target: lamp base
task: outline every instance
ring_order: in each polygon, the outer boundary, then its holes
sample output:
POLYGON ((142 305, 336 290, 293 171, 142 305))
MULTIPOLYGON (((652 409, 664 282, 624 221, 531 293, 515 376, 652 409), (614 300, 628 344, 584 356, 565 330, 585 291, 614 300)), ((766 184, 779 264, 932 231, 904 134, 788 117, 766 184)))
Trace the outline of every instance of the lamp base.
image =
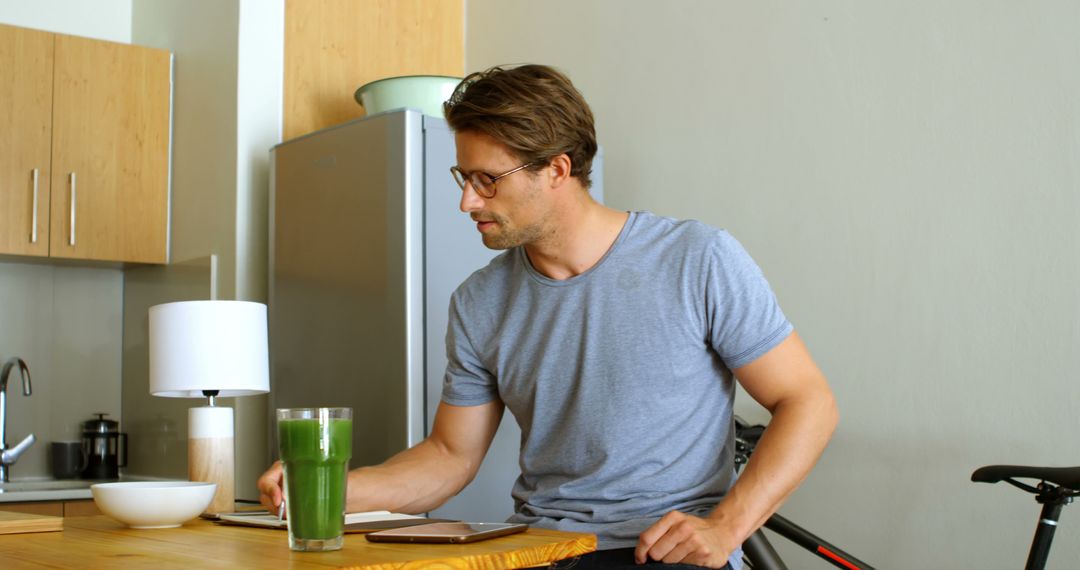
POLYGON ((228 407, 204 406, 189 409, 188 474, 189 480, 194 481, 216 483, 217 487, 213 500, 204 512, 208 515, 235 511, 234 466, 234 436, 233 409, 228 407))

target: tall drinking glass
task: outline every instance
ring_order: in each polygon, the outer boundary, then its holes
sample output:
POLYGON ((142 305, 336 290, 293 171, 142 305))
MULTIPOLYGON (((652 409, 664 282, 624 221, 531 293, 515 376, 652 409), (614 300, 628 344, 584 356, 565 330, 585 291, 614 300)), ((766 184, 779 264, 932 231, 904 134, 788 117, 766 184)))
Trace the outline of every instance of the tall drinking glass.
POLYGON ((301 551, 325 551, 341 549, 344 541, 344 519, 347 471, 351 454, 352 408, 292 408, 277 410, 279 451, 284 470, 284 486, 290 549, 301 551))

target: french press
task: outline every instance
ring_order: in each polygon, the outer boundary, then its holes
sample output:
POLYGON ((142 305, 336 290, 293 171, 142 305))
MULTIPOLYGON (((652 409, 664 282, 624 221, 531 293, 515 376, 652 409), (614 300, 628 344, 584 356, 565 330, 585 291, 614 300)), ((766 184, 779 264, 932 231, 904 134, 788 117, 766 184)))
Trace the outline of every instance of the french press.
POLYGON ((88 463, 81 475, 83 479, 119 479, 119 467, 126 467, 127 455, 127 434, 119 432, 118 422, 104 418, 106 413, 95 413, 99 417, 82 423, 82 445, 88 456, 88 463))

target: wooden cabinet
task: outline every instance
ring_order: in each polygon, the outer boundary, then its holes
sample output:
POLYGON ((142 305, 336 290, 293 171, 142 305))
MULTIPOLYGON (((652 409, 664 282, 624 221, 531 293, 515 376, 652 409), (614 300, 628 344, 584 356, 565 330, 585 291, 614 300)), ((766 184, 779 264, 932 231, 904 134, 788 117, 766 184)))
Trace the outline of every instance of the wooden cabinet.
POLYGON ((459 0, 285 0, 283 136, 288 139, 363 116, 364 111, 352 97, 356 89, 368 82, 394 76, 421 74, 461 76, 464 70, 464 1, 459 0))
POLYGON ((6 149, 21 149, 0 161, 0 253, 47 256, 58 258, 154 263, 168 262, 169 184, 169 158, 172 58, 167 51, 0 25, 0 155, 7 155, 6 149))
POLYGON ((52 116, 52 86, 54 34, 0 25, 0 253, 45 256, 49 254, 49 207, 52 116))

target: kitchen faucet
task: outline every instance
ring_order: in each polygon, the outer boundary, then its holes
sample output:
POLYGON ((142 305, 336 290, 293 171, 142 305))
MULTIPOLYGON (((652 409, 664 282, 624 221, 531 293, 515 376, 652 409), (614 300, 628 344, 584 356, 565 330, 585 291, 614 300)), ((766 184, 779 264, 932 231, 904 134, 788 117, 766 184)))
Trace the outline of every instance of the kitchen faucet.
POLYGON ((35 437, 32 433, 15 446, 9 449, 6 442, 6 422, 7 402, 6 393, 9 375, 13 367, 18 366, 22 380, 23 392, 24 396, 30 396, 32 392, 30 372, 27 365, 20 357, 11 357, 4 364, 0 372, 0 483, 9 482, 8 466, 14 464, 18 459, 35 441, 35 437))

